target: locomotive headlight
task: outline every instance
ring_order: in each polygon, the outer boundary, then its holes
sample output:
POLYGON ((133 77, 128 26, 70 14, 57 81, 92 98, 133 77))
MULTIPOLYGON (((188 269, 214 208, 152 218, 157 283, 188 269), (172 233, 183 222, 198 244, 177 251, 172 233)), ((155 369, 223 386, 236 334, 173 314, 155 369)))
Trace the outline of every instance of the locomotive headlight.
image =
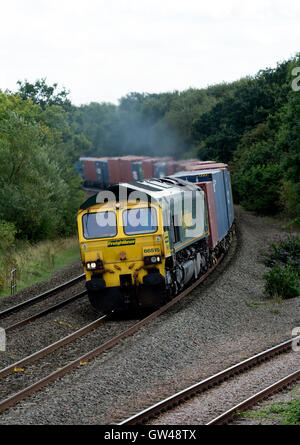
POLYGON ((102 269, 103 267, 103 262, 100 260, 95 261, 97 262, 87 262, 86 264, 86 268, 89 270, 93 270, 102 269))
POLYGON ((161 256, 145 256, 144 259, 144 263, 145 265, 149 265, 161 263, 161 256))

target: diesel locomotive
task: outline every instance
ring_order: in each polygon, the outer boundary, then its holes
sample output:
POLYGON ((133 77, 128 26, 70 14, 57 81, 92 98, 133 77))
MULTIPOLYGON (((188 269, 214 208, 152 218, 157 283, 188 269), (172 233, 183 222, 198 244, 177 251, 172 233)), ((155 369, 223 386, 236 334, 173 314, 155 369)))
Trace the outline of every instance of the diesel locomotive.
MULTIPOLYGON (((220 196, 216 194, 220 185, 214 176, 214 170, 199 173, 194 179, 195 172, 191 173, 190 179, 185 171, 182 179, 179 172, 174 176, 149 179, 113 185, 89 198, 79 209, 77 220, 81 257, 86 279, 86 286, 90 302, 96 309, 104 312, 143 308, 156 308, 171 299, 183 289, 207 271, 231 242, 231 233, 233 218, 231 187, 227 194, 225 182, 222 178, 224 197, 223 207, 227 213, 227 227, 225 232, 218 229, 217 210, 220 196), (228 204, 231 199, 231 209, 228 213, 228 204)), ((223 178, 226 174, 220 169, 223 178)))

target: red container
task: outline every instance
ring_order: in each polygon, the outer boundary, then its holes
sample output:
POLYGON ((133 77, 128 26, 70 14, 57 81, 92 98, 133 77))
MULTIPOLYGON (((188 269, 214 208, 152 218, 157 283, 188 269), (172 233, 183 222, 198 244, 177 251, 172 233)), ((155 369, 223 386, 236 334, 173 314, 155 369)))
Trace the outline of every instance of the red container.
POLYGON ((217 162, 213 161, 205 161, 197 160, 199 161, 194 160, 193 161, 192 163, 195 164, 202 164, 200 165, 205 164, 213 164, 217 162))
POLYGON ((110 184, 120 183, 121 179, 120 160, 120 158, 116 157, 111 157, 113 158, 107 158, 109 175, 109 180, 110 184))
POLYGON ((166 161, 166 175, 169 176, 175 173, 176 171, 176 162, 172 160, 173 161, 166 161))
POLYGON ((143 177, 146 179, 151 178, 154 178, 154 165, 155 163, 160 161, 161 158, 154 157, 150 157, 146 159, 143 162, 147 163, 147 178, 143 177))
POLYGON ((208 213, 208 217, 210 236, 210 246, 212 250, 217 244, 219 239, 218 230, 216 211, 215 200, 214 195, 213 182, 211 181, 206 182, 196 183, 199 187, 201 187, 205 193, 207 203, 208 213))
POLYGON ((174 173, 178 172, 183 170, 181 166, 181 165, 180 161, 174 161, 174 173))
POLYGON ((179 160, 181 161, 177 161, 177 171, 187 171, 186 167, 187 165, 191 165, 193 164, 195 160, 179 160))
POLYGON ((130 182, 133 180, 132 169, 132 161, 127 159, 124 159, 120 158, 120 182, 130 182))
POLYGON ((221 163, 209 163, 201 164, 197 163, 199 164, 190 164, 186 165, 186 167, 185 171, 190 171, 205 170, 214 169, 227 168, 229 171, 229 167, 227 164, 221 163))
POLYGON ((86 181, 91 181, 95 182, 97 181, 95 165, 95 160, 98 158, 81 158, 81 159, 83 163, 84 177, 86 181))
POLYGON ((136 161, 141 159, 141 157, 129 155, 128 156, 124 156, 119 158, 120 166, 120 182, 129 182, 133 181, 132 166, 132 162, 136 161))
POLYGON ((146 179, 153 178, 153 161, 150 159, 143 159, 142 161, 143 175, 143 179, 146 179))

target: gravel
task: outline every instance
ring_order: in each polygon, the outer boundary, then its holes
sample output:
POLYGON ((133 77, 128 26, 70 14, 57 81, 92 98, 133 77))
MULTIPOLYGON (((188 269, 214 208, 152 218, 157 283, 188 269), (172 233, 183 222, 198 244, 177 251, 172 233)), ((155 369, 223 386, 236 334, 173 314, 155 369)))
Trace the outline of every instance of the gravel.
POLYGON ((290 353, 281 355, 253 368, 247 372, 226 381, 220 385, 207 391, 174 409, 167 413, 161 415, 156 419, 149 421, 148 425, 194 425, 205 424, 212 420, 223 413, 279 380, 299 369, 299 353, 291 352, 290 353))
POLYGON ((293 328, 300 325, 300 297, 279 303, 266 299, 263 294, 263 274, 265 270, 259 258, 267 243, 283 232, 278 222, 269 218, 260 218, 237 208, 238 240, 211 278, 192 292, 189 296, 137 333, 106 353, 74 371, 2 414, 0 420, 1 424, 109 424, 114 423, 188 386, 262 350, 291 337, 293 328))

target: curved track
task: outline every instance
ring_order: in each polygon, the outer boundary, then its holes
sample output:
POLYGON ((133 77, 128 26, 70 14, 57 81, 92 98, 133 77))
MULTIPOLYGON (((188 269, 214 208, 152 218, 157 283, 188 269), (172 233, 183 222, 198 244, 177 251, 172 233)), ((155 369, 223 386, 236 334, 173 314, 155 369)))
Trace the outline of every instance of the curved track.
POLYGON ((275 393, 285 388, 300 379, 300 368, 298 370, 279 380, 273 384, 261 391, 248 398, 242 402, 228 410, 222 414, 210 421, 207 425, 218 425, 225 424, 231 421, 243 411, 253 406, 257 403, 269 397, 275 393))
MULTIPOLYGON (((12 315, 18 314, 29 307, 33 306, 38 303, 48 298, 58 294, 59 292, 72 286, 83 280, 86 275, 82 274, 66 282, 32 298, 24 301, 16 305, 10 307, 0 312, 1 323, 8 317, 12 315)), ((6 332, 10 332, 31 322, 41 317, 57 310, 69 304, 86 295, 86 291, 83 291, 76 294, 42 310, 19 321, 15 321, 11 324, 5 327, 4 327, 6 332)))
MULTIPOLYGON (((288 340, 251 357, 237 364, 199 382, 194 385, 187 388, 138 413, 122 421, 117 425, 132 425, 141 424, 154 417, 158 416, 162 413, 175 407, 179 404, 185 402, 194 396, 216 386, 238 374, 243 373, 265 361, 280 354, 291 351, 293 345, 300 343, 300 336, 288 340)), ((236 406, 235 406, 207 424, 220 424, 228 422, 237 412, 247 408, 263 398, 282 388, 292 382, 300 378, 300 369, 294 373, 279 381, 236 406)))
MULTIPOLYGON (((52 382, 58 379, 83 363, 85 364, 90 360, 98 356, 114 346, 127 337, 133 334, 164 312, 195 289, 198 285, 205 281, 207 277, 211 275, 224 257, 223 253, 215 265, 188 288, 169 302, 160 308, 121 333, 90 351, 84 354, 36 382, 26 387, 14 394, 7 396, 4 400, 0 401, 0 412, 2 412, 52 382)), ((15 371, 22 366, 32 363, 40 358, 45 356, 65 345, 84 335, 99 326, 108 316, 100 317, 100 318, 72 334, 45 348, 7 367, 0 371, 0 378, 4 378, 15 371)))
POLYGON ((9 315, 14 312, 18 312, 26 307, 31 306, 38 302, 43 300, 50 296, 51 296, 64 289, 69 287, 78 282, 83 280, 86 274, 82 274, 60 285, 46 291, 30 299, 24 301, 16 305, 10 307, 0 312, 0 318, 3 318, 9 315))

